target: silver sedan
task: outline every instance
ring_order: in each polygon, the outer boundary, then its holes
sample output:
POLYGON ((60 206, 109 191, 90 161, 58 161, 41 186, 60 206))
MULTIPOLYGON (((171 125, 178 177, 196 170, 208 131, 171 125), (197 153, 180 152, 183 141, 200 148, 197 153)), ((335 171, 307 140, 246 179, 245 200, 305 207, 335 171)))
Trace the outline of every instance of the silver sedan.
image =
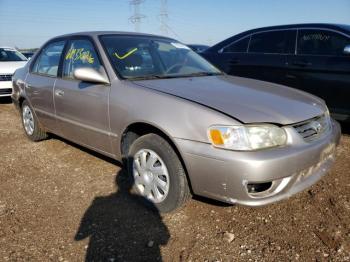
POLYGON ((16 71, 13 80, 13 101, 21 113, 25 134, 33 141, 46 140, 48 133, 53 133, 105 155, 123 162, 136 192, 162 212, 169 212, 180 206, 193 194, 199 195, 235 204, 254 206, 269 204, 288 197, 312 185, 325 175, 334 162, 335 151, 340 139, 340 129, 338 123, 331 119, 324 101, 307 93, 271 83, 226 75, 189 48, 176 40, 159 36, 118 32, 89 32, 60 36, 49 40, 24 67, 16 71))

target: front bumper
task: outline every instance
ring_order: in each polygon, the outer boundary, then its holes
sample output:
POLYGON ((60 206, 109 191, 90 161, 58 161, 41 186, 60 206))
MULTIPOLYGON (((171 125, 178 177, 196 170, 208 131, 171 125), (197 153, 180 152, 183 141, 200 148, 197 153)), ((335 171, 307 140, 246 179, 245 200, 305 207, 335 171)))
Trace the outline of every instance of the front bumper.
POLYGON ((0 81, 0 97, 7 97, 11 96, 12 92, 12 81, 0 81))
POLYGON ((208 144, 180 139, 174 139, 177 145, 185 162, 194 193, 203 196, 230 203, 236 203, 249 206, 257 206, 269 204, 289 197, 301 191, 317 182, 331 167, 335 159, 335 151, 336 147, 339 143, 341 133, 339 124, 332 120, 332 127, 328 133, 313 142, 305 142, 301 136, 294 131, 293 127, 286 127, 290 140, 289 145, 284 147, 252 152, 241 152, 219 149, 208 144), (267 190, 258 194, 253 194, 248 191, 247 184, 272 182, 271 187, 267 190))

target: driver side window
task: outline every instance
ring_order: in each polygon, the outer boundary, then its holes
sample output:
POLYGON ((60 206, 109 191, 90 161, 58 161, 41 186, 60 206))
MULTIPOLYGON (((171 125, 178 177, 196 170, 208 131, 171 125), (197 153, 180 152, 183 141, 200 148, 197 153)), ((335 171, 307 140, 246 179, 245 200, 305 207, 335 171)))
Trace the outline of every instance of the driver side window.
POLYGON ((94 47, 90 40, 84 39, 78 39, 76 40, 72 40, 69 44, 66 52, 64 55, 63 67, 62 74, 63 78, 74 79, 73 73, 75 69, 86 67, 92 68, 100 72, 101 65, 94 47))

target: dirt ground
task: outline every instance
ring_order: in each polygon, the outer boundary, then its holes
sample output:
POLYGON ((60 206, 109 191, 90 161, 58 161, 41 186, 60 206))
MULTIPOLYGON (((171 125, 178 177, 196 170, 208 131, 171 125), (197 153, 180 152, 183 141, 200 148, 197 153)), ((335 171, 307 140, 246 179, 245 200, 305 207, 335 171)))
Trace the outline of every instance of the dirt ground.
POLYGON ((350 261, 350 136, 344 134, 338 151, 336 164, 324 179, 308 190, 289 199, 266 207, 256 208, 248 208, 240 206, 231 206, 199 198, 191 199, 184 208, 174 213, 161 216, 144 208, 135 197, 128 194, 122 168, 118 163, 65 141, 56 137, 39 143, 30 142, 23 133, 19 115, 8 101, 0 101, 0 261, 93 261, 289 261, 293 260, 306 261, 350 261))

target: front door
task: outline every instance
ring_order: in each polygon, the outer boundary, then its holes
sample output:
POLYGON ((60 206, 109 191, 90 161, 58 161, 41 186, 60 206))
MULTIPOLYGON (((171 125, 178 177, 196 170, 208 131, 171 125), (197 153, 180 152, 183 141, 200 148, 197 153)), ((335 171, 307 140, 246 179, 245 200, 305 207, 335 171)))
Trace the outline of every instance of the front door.
POLYGON ((250 40, 250 35, 234 41, 225 47, 219 50, 214 53, 204 53, 206 58, 223 71, 231 75, 245 77, 249 76, 249 71, 246 66, 248 44, 250 40))
POLYGON ((63 58, 62 73, 62 77, 57 79, 54 89, 54 95, 56 110, 56 117, 61 126, 62 135, 68 139, 89 147, 101 152, 102 153, 111 153, 110 133, 108 111, 108 105, 110 86, 100 84, 85 82, 75 79, 73 75, 74 70, 78 68, 87 67, 106 72, 91 40, 87 38, 70 39, 63 58))
POLYGON ((270 82, 287 85, 289 84, 287 75, 288 65, 288 56, 295 54, 295 48, 296 30, 292 29, 286 30, 277 30, 262 32, 258 32, 252 35, 249 43, 248 52, 246 60, 247 76, 248 77, 259 79, 270 82))

